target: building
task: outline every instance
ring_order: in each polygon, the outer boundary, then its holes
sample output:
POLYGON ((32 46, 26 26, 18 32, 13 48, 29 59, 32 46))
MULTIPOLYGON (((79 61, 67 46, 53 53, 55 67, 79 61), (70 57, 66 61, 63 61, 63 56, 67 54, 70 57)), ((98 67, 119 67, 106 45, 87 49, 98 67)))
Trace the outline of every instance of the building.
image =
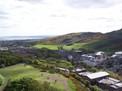
POLYGON ((84 79, 87 79, 87 75, 92 74, 91 72, 81 72, 77 74, 84 79))
POLYGON ((101 52, 98 52, 90 54, 84 54, 82 55, 83 63, 84 63, 90 66, 96 66, 100 64, 108 58, 107 54, 106 56, 105 53, 100 51, 101 52))
POLYGON ((6 47, 0 47, 0 51, 7 51, 9 49, 6 47))
POLYGON ((88 74, 87 76, 87 80, 88 80, 92 83, 96 82, 102 79, 104 79, 110 76, 109 75, 107 72, 95 72, 97 73, 88 74))
POLYGON ((120 52, 115 52, 115 55, 122 55, 122 51, 118 51, 120 52))
POLYGON ((59 68, 60 71, 67 72, 69 73, 69 70, 64 68, 59 68))
POLYGON ((77 73, 84 72, 87 71, 83 68, 76 68, 75 71, 77 73))
POLYGON ((122 58, 122 51, 118 51, 120 52, 114 52, 116 53, 111 56, 113 58, 117 57, 122 58))
POLYGON ((100 80, 99 82, 98 80, 98 86, 104 89, 106 89, 110 91, 122 91, 122 82, 119 80, 112 78, 108 77, 108 78, 100 80))

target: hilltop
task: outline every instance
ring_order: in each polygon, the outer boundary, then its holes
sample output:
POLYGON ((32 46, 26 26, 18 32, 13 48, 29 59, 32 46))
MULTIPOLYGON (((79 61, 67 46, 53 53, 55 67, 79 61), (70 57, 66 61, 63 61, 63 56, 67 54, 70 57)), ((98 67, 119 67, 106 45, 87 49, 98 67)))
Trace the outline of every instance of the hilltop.
POLYGON ((100 33, 86 32, 80 32, 78 33, 72 33, 68 34, 55 37, 44 40, 41 41, 41 43, 50 44, 65 44, 78 43, 85 42, 88 41, 86 42, 93 40, 97 39, 95 38, 99 39, 105 36, 102 36, 105 34, 100 33))
MULTIPOLYGON (((43 44, 52 45, 64 45, 71 46, 75 44, 79 44, 81 45, 80 48, 91 49, 105 51, 118 51, 122 50, 122 41, 121 43, 122 39, 122 29, 118 30, 107 33, 104 34, 99 32, 86 32, 72 33, 68 34, 55 37, 43 40, 42 39, 39 43, 43 44)), ((75 49, 77 49, 76 47, 75 49)))

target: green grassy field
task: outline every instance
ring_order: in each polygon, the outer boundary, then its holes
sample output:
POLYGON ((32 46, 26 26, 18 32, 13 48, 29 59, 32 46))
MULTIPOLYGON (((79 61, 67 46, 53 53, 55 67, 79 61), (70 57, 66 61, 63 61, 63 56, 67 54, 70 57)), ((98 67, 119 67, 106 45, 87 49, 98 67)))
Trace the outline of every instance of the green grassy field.
MULTIPOLYGON (((17 65, 16 65, 0 69, 0 75, 1 73, 4 78, 10 77, 12 81, 13 80, 20 79, 20 78, 27 77, 32 78, 39 81, 47 81, 51 82, 51 85, 56 88, 61 89, 63 90, 61 91, 65 91, 66 88, 65 87, 63 84, 65 83, 63 83, 66 79, 69 80, 68 79, 61 75, 60 76, 59 78, 59 74, 51 74, 47 72, 40 72, 39 69, 33 67, 29 65, 26 65, 26 66, 23 64, 19 64, 17 65), (57 78, 58 80, 55 84, 55 79, 53 77, 57 78), (44 76, 41 75, 42 73, 43 75, 44 76)), ((68 82, 66 83, 70 84, 68 82)), ((73 89, 72 91, 74 91, 73 89)))
MULTIPOLYGON (((41 44, 37 44, 32 47, 36 48, 40 48, 39 49, 43 48, 47 48, 51 50, 58 50, 58 46, 60 45, 53 45, 41 44)), ((72 48, 77 49, 81 48, 84 44, 85 46, 85 43, 74 43, 74 44, 67 46, 68 45, 63 45, 63 48, 67 50, 71 50, 72 48)))
POLYGON ((47 48, 53 50, 58 50, 58 46, 56 45, 49 45, 41 44, 37 44, 32 47, 36 48, 40 48, 39 49, 43 48, 47 48))

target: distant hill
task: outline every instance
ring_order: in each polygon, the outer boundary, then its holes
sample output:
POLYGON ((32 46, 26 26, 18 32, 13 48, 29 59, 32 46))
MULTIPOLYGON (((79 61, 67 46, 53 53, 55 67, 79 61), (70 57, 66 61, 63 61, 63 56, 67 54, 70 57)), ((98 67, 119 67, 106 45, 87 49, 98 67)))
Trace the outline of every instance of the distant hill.
POLYGON ((92 42, 88 43, 85 45, 84 46, 88 48, 91 48, 99 50, 110 51, 110 50, 113 51, 118 51, 122 50, 122 29, 108 33, 104 34, 104 38, 103 39, 99 39, 95 41, 90 41, 92 42))
POLYGON ((55 37, 40 41, 41 43, 50 44, 69 44, 76 43, 87 42, 92 40, 96 40, 96 37, 98 39, 102 39, 104 37, 102 33, 100 33, 86 32, 80 33, 82 32, 78 33, 72 33, 68 34, 55 37))
POLYGON ((118 51, 122 50, 122 29, 121 29, 119 30, 118 30, 104 34, 102 33, 85 32, 83 33, 79 32, 81 33, 72 33, 64 35, 51 38, 39 41, 41 42, 39 43, 48 44, 58 44, 69 45, 73 45, 75 43, 81 43, 82 47, 82 48, 91 49, 105 51, 118 51))

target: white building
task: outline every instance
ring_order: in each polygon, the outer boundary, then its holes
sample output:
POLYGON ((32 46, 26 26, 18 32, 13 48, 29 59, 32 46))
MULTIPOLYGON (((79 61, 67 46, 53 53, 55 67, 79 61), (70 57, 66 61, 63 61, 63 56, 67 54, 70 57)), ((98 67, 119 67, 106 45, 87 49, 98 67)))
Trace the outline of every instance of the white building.
POLYGON ((122 55, 122 51, 118 51, 120 52, 115 52, 115 55, 122 55))
POLYGON ((91 80, 95 80, 103 78, 109 77, 109 74, 106 72, 95 72, 97 73, 88 74, 87 77, 91 80))
POLYGON ((118 51, 120 52, 114 52, 116 53, 111 56, 113 58, 118 57, 122 58, 122 51, 118 51))

